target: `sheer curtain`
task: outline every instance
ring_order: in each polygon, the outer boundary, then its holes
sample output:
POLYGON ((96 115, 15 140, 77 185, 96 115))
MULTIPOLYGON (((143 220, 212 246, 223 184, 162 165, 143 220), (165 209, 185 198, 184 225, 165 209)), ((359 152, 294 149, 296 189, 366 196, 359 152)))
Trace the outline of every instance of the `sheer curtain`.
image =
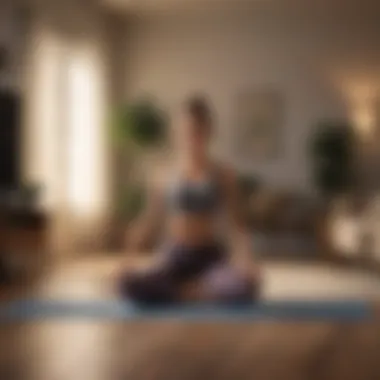
POLYGON ((24 172, 25 179, 42 184, 43 192, 40 207, 49 215, 50 221, 49 243, 52 251, 70 252, 101 249, 104 242, 104 231, 107 221, 109 195, 108 138, 106 116, 108 98, 107 95, 105 46, 101 26, 90 12, 75 13, 72 9, 66 11, 65 18, 57 11, 53 15, 45 12, 44 17, 35 17, 31 31, 30 49, 27 61, 26 75, 27 85, 27 105, 25 121, 24 172), (73 26, 70 17, 73 13, 77 19, 73 26))
POLYGON ((66 175, 66 181, 64 190, 66 206, 70 216, 71 224, 75 229, 77 248, 82 249, 95 249, 102 245, 101 241, 104 236, 105 221, 109 206, 107 200, 109 179, 107 175, 107 137, 106 110, 107 98, 106 94, 105 69, 103 62, 103 57, 96 43, 90 37, 88 41, 70 45, 64 70, 67 76, 66 85, 66 122, 65 145, 62 162, 64 171, 66 175))

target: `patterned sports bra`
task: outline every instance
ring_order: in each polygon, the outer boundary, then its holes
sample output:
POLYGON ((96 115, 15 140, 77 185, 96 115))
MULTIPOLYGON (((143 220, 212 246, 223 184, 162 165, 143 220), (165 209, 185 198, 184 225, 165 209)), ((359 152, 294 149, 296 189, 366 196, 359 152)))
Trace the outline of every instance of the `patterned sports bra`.
POLYGON ((215 170, 211 170, 205 179, 199 181, 179 178, 170 186, 167 197, 169 211, 175 213, 187 213, 207 215, 212 215, 220 211, 222 198, 222 190, 219 173, 215 170))

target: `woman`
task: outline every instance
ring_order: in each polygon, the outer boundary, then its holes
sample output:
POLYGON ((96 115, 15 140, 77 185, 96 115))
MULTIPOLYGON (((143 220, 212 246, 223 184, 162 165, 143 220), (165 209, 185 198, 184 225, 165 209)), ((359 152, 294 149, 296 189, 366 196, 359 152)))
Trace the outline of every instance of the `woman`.
POLYGON ((178 169, 171 183, 166 186, 158 186, 153 189, 146 210, 135 226, 127 232, 127 242, 130 248, 138 249, 152 230, 162 223, 164 214, 167 218, 165 236, 168 242, 161 261, 146 271, 124 274, 122 282, 122 293, 133 301, 146 304, 165 304, 192 300, 231 303, 251 302, 258 292, 259 279, 257 270, 252 263, 250 238, 245 228, 240 212, 239 192, 235 173, 230 168, 214 161, 208 152, 213 130, 213 122, 210 110, 206 102, 200 98, 193 98, 184 103, 177 126, 180 156, 178 162, 178 169), (227 231, 230 238, 226 241, 227 231))

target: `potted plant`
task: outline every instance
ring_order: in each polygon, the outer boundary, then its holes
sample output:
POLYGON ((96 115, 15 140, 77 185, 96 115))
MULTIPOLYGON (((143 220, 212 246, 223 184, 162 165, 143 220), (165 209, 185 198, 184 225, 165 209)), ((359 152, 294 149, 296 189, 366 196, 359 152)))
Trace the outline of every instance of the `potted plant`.
POLYGON ((151 148, 155 148, 165 140, 167 127, 166 117, 163 111, 151 100, 140 100, 135 102, 129 103, 122 106, 117 110, 113 116, 113 122, 112 129, 114 140, 121 148, 125 148, 141 150, 145 150, 151 148))
POLYGON ((310 146, 310 153, 312 170, 314 183, 319 193, 322 204, 319 225, 319 231, 320 241, 323 251, 330 252, 329 235, 329 228, 328 219, 334 203, 337 199, 351 190, 354 182, 354 131, 350 124, 344 121, 325 120, 317 124, 316 128, 311 137, 310 146))
POLYGON ((347 192, 351 187, 353 183, 353 179, 354 139, 353 130, 350 125, 344 122, 326 121, 319 123, 312 137, 311 146, 311 151, 314 182, 320 194, 323 198, 328 200, 337 195, 347 192))

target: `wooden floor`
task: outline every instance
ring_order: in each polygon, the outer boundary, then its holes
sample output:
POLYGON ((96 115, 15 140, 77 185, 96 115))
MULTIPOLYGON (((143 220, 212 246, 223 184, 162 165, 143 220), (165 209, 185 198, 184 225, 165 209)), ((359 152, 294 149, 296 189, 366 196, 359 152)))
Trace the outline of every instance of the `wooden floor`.
MULTIPOLYGON (((25 380, 180 380, 216 379, 241 380, 247 379, 316 380, 330 379, 355 380, 380 380, 380 319, 375 317, 364 323, 339 324, 329 323, 281 323, 277 322, 253 323, 209 323, 177 321, 153 321, 118 323, 103 322, 45 321, 26 324, 0 325, 0 379, 25 380)), ((61 287, 75 287, 76 276, 86 283, 87 293, 96 296, 103 292, 103 296, 111 291, 106 274, 101 281, 98 275, 99 265, 85 265, 67 274, 67 268, 50 275, 50 281, 54 280, 56 295, 61 287)), ((111 275, 115 266, 109 265, 106 269, 102 263, 102 270, 111 275)), ((42 288, 36 291, 47 291, 42 288)))

